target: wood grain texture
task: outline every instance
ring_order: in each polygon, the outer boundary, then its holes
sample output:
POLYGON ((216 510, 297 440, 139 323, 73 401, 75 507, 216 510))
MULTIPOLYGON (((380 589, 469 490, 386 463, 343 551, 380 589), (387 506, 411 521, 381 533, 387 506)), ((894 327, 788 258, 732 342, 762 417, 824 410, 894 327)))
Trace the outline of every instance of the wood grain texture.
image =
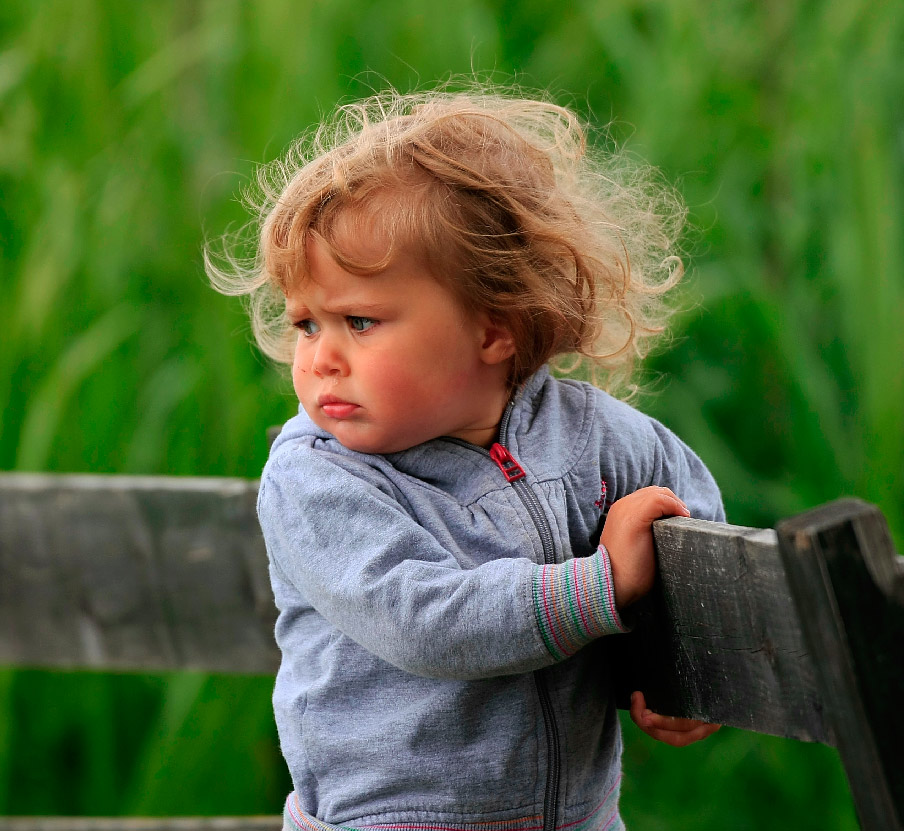
POLYGON ((674 517, 653 524, 660 575, 650 595, 627 612, 626 619, 634 625, 631 635, 610 639, 619 704, 626 708, 631 690, 642 689, 651 708, 660 713, 705 720, 779 736, 832 743, 822 716, 822 703, 815 672, 796 617, 774 532, 674 517))
POLYGON ((0 662, 25 666, 160 670, 178 669, 272 674, 279 663, 272 634, 275 615, 268 577, 266 553, 255 514, 256 483, 239 480, 193 478, 0 474, 0 662))
POLYGON ((896 554, 883 516, 876 507, 857 500, 840 500, 780 523, 777 530, 802 624, 819 672, 826 709, 849 780, 861 825, 867 831, 902 831, 904 827, 904 714, 898 702, 904 689, 904 562, 896 554))

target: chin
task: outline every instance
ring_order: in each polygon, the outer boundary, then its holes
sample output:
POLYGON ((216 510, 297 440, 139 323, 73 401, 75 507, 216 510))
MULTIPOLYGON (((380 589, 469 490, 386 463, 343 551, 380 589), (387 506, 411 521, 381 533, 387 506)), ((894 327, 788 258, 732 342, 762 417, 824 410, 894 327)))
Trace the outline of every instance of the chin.
POLYGON ((333 434, 342 445, 351 450, 366 454, 386 454, 398 452, 409 449, 419 442, 406 441, 405 439, 374 436, 347 436, 343 438, 341 430, 333 434))
POLYGON ((377 430, 372 423, 367 423, 362 420, 344 420, 324 419, 317 413, 311 418, 317 426, 329 433, 347 449, 364 454, 388 454, 402 451, 428 440, 431 436, 426 437, 412 436, 412 431, 377 430), (398 434, 405 431, 407 435, 398 434))
POLYGON ((322 425, 328 431, 346 448, 353 451, 366 454, 380 454, 393 451, 387 449, 389 442, 381 441, 379 437, 373 436, 361 435, 359 431, 349 431, 343 429, 343 424, 337 425, 322 425))
POLYGON ((384 441, 361 439, 357 441, 353 440, 346 442, 339 438, 339 440, 344 446, 353 451, 366 454, 385 454, 397 452, 406 449, 410 446, 403 443, 393 443, 384 441))

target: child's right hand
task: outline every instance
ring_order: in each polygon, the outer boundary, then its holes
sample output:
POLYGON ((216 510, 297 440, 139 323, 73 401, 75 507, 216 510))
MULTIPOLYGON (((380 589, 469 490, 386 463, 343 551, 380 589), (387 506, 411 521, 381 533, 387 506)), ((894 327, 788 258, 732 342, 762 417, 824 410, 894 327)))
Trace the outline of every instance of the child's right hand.
POLYGON ((687 506, 667 487, 650 486, 636 491, 618 500, 610 507, 600 541, 608 551, 612 570, 616 605, 619 609, 623 609, 647 593, 652 588, 656 569, 651 526, 653 521, 668 516, 691 516, 687 506))
POLYGON ((654 739, 674 747, 683 747, 706 738, 720 729, 721 725, 708 723, 693 719, 677 718, 659 715, 647 708, 644 695, 639 690, 631 694, 630 705, 630 716, 638 727, 654 739))

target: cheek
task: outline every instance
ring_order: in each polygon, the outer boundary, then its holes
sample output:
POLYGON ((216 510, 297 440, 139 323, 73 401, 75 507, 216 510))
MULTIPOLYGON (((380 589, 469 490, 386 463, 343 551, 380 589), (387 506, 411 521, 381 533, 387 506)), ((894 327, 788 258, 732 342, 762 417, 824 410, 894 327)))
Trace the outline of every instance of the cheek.
POLYGON ((358 383, 366 384, 372 399, 378 399, 384 408, 404 407, 405 403, 420 395, 425 385, 425 379, 429 377, 415 355, 405 352, 397 352, 389 355, 370 355, 360 357, 355 367, 358 383))
POLYGON ((413 407, 428 408, 445 406, 449 399, 458 396, 466 386, 467 372, 463 372, 457 360, 446 352, 425 350, 419 352, 399 355, 393 361, 382 363, 370 376, 375 389, 386 407, 399 411, 407 411, 413 407))
POLYGON ((296 351, 292 366, 292 372, 293 386, 299 399, 302 397, 301 392, 303 387, 309 376, 309 374, 303 362, 302 357, 297 349, 296 351))
POLYGON ((300 402, 303 396, 302 383, 301 377, 297 371, 293 371, 293 387, 297 397, 300 402))

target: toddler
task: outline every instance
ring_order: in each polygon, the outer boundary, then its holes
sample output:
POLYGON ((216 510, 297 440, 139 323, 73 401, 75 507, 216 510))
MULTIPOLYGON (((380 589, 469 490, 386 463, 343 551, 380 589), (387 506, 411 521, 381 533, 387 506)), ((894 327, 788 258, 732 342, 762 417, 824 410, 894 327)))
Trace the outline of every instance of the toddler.
MULTIPOLYGON (((277 437, 262 476, 258 505, 279 616, 275 634, 283 655, 273 695, 277 726, 294 787, 283 814, 286 830, 369 828, 450 831, 530 831, 618 829, 621 738, 601 639, 627 630, 621 612, 651 588, 655 570, 650 523, 669 514, 723 520, 719 490, 698 456, 662 425, 589 383, 556 379, 546 369, 549 361, 577 355, 601 385, 623 383, 665 321, 664 293, 681 277, 680 263, 670 250, 683 215, 653 179, 587 151, 584 128, 567 108, 478 90, 466 93, 388 94, 341 108, 333 122, 296 144, 286 160, 265 171, 258 258, 246 269, 235 257, 207 269, 220 291, 249 295, 256 336, 265 353, 290 364, 300 409, 277 437)), ((678 746, 705 737, 715 726, 654 715, 635 692, 631 716, 649 735, 678 746)))

